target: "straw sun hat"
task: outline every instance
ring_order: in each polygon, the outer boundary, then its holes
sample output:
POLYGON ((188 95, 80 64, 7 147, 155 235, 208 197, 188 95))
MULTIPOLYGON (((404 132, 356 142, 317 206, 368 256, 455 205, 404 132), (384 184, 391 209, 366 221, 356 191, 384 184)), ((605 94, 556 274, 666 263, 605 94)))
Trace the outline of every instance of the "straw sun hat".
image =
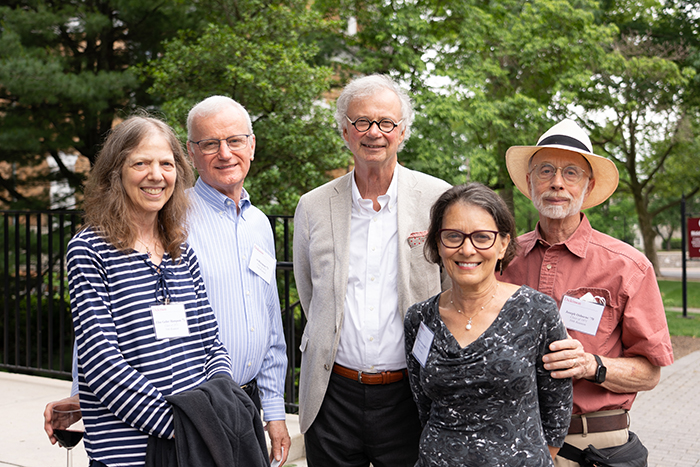
POLYGON ((513 182, 526 197, 531 199, 530 188, 526 179, 530 158, 539 150, 545 148, 556 148, 582 155, 591 165, 595 185, 584 201, 581 209, 589 208, 602 203, 616 190, 619 180, 619 174, 615 164, 610 160, 592 153, 592 145, 588 136, 575 122, 569 119, 565 119, 552 127, 540 137, 536 146, 514 146, 509 148, 506 153, 506 162, 508 171, 513 182))

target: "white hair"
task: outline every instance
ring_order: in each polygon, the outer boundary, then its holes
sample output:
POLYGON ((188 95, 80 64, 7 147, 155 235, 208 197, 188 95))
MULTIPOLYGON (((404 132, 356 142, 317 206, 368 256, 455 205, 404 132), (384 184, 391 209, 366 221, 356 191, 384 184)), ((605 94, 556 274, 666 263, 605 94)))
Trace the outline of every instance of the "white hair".
POLYGON ((347 112, 351 102, 356 99, 372 96, 379 91, 387 89, 395 93, 399 99, 401 104, 402 123, 400 129, 403 128, 404 132, 404 140, 399 144, 398 151, 402 149, 409 138, 414 117, 414 113, 412 101, 407 92, 398 85, 393 79, 386 75, 377 74, 356 78, 347 84, 336 101, 336 106, 335 119, 341 136, 349 123, 346 118, 347 112))
POLYGON ((193 107, 191 109, 188 114, 187 123, 188 139, 191 139, 192 129, 194 121, 217 114, 227 108, 232 107, 240 111, 244 116, 250 134, 253 134, 252 122, 246 109, 241 104, 226 96, 215 95, 207 98, 201 101, 193 107))

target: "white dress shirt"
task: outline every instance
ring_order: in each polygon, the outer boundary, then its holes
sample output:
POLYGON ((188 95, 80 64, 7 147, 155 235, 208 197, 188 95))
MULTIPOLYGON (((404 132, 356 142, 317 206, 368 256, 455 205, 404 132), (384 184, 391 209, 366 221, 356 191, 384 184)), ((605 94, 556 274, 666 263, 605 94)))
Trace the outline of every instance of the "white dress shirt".
POLYGON ((380 211, 374 211, 372 200, 362 199, 353 174, 352 181, 352 206, 348 282, 345 304, 345 310, 335 362, 349 368, 366 372, 392 371, 406 368, 404 344, 403 321, 398 309, 398 293, 397 282, 398 266, 397 173, 396 168, 387 194, 378 197, 380 211))

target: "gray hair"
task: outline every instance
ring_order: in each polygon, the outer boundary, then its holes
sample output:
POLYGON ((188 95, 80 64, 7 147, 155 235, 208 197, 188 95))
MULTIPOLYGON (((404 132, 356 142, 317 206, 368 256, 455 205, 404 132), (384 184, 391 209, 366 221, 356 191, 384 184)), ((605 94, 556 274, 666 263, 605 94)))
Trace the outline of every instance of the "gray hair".
POLYGON ((187 123, 188 139, 191 139, 192 128, 193 124, 196 119, 205 118, 217 114, 227 108, 232 107, 240 111, 244 116, 250 134, 253 134, 252 122, 247 110, 239 103, 227 96, 215 95, 207 98, 201 101, 193 107, 191 109, 188 114, 187 123))
POLYGON ((356 99, 371 96, 382 90, 387 89, 395 93, 399 99, 401 103, 402 122, 400 127, 405 131, 404 138, 397 150, 402 149, 409 138, 414 117, 413 103, 407 92, 400 87, 393 79, 386 75, 376 74, 357 78, 347 84, 336 101, 336 106, 335 119, 338 127, 338 131, 342 134, 349 124, 346 117, 351 102, 356 99))

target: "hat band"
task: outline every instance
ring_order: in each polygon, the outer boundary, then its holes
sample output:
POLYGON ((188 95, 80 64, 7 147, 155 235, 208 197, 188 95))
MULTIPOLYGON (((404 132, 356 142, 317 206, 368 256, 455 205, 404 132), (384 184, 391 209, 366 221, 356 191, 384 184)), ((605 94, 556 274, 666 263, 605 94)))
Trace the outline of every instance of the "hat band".
POLYGON ((574 138, 568 136, 562 135, 552 135, 538 142, 537 146, 557 145, 561 145, 568 146, 586 151, 586 152, 591 153, 592 151, 588 148, 580 141, 574 138))

